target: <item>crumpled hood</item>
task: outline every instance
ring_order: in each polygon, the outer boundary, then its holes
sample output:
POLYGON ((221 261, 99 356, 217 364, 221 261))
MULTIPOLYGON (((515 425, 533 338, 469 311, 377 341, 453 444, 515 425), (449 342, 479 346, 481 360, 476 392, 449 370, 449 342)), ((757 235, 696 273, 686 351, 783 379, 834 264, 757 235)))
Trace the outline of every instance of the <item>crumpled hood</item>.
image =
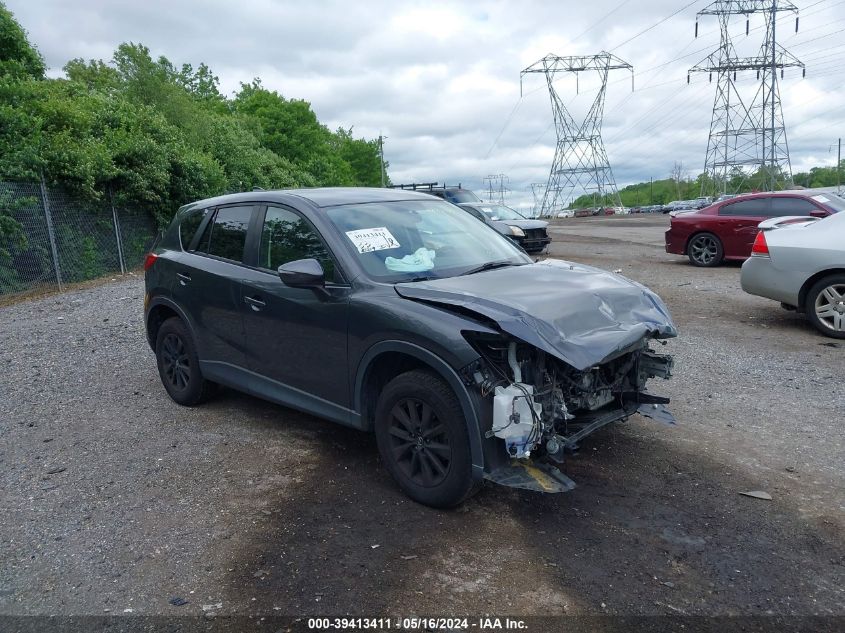
POLYGON ((546 260, 536 264, 507 267, 466 276, 394 285, 401 297, 449 306, 459 306, 495 321, 503 331, 557 357, 580 371, 607 361, 638 343, 644 337, 667 338, 678 335, 668 310, 660 298, 642 285, 615 274, 585 265, 558 260, 546 260))

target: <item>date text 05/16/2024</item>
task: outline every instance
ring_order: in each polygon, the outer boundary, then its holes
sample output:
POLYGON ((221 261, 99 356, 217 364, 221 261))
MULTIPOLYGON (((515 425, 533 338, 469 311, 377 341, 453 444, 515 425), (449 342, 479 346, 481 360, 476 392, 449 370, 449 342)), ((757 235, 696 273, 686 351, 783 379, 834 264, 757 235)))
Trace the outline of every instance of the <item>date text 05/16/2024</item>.
POLYGON ((490 630, 527 630, 527 625, 523 620, 511 618, 504 618, 483 616, 474 618, 460 617, 451 618, 447 617, 383 617, 363 618, 359 617, 329 618, 308 618, 307 624, 308 630, 354 630, 358 629, 369 630, 490 630))

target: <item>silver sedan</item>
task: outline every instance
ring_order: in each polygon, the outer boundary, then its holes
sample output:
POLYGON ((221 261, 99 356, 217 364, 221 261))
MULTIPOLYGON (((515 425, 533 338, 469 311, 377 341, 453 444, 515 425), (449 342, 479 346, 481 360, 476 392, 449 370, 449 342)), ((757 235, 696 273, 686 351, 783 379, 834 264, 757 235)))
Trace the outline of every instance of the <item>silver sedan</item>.
POLYGON ((804 313, 812 324, 824 335, 836 338, 845 338, 845 211, 821 219, 788 217, 773 218, 761 223, 751 256, 742 266, 741 285, 745 292, 779 301, 786 307, 804 313))

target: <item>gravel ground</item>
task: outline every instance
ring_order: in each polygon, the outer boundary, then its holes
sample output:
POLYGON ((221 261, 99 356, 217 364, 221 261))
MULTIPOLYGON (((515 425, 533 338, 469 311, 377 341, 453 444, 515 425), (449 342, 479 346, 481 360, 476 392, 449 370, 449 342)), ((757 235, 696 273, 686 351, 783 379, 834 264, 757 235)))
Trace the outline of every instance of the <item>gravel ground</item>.
POLYGON ((571 219, 554 225, 551 255, 618 270, 658 291, 672 310, 681 334, 666 347, 676 355, 676 376, 654 390, 671 397, 678 425, 670 428, 639 418, 596 433, 564 469, 579 485, 570 494, 547 496, 490 486, 457 510, 442 513, 407 501, 379 463, 374 438, 228 390, 200 408, 181 408, 166 398, 142 330, 143 279, 131 276, 89 288, 0 308, 0 456, 4 511, 0 515, 0 614, 203 614, 408 614, 834 615, 845 616, 845 452, 843 442, 842 345, 819 336, 800 317, 740 291, 738 265, 701 271, 662 251, 666 216, 571 219), (769 492, 771 502, 739 495, 751 489, 769 492))

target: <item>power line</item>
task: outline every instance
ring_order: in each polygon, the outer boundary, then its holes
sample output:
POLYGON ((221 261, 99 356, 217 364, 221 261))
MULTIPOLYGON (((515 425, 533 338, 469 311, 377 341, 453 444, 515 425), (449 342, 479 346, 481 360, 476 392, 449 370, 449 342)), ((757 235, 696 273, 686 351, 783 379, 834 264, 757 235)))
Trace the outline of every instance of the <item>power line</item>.
POLYGON ((663 19, 643 30, 614 47, 608 50, 612 52, 615 50, 639 37, 667 21, 678 14, 695 4, 696 4, 701 0, 693 0, 663 19))

